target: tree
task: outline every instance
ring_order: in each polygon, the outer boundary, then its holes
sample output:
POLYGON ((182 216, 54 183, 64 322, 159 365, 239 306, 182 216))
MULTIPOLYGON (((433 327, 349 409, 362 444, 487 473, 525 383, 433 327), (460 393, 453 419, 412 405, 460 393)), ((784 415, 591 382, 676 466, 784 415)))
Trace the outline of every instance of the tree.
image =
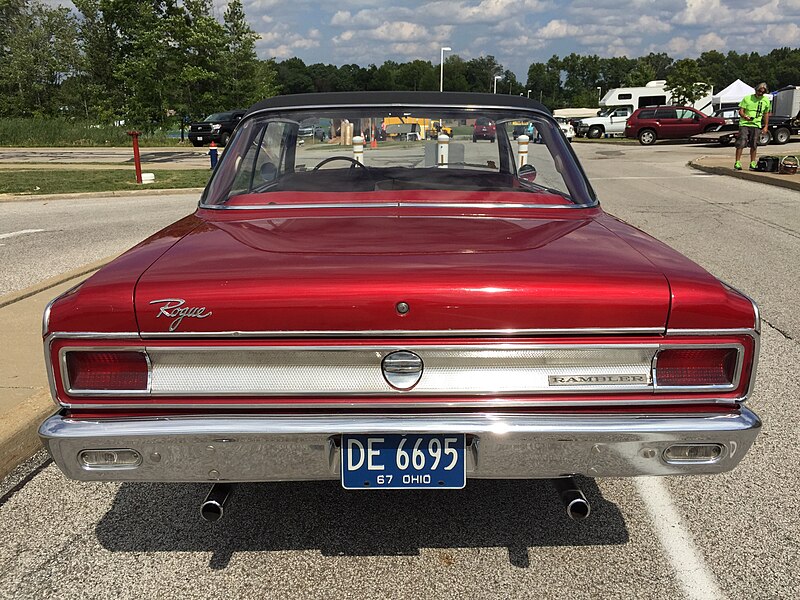
POLYGON ((314 91, 314 86, 313 81, 309 75, 305 63, 299 58, 294 57, 285 60, 277 64, 278 82, 280 87, 281 93, 286 94, 309 93, 314 91))
POLYGON ((666 78, 669 69, 674 62, 672 58, 665 53, 654 53, 650 52, 647 56, 641 57, 637 60, 653 70, 653 80, 662 80, 666 78))
MULTIPOLYGON (((443 89, 446 91, 471 91, 467 79, 467 64, 458 54, 454 54, 445 58, 444 67, 444 76, 443 89)), ((484 87, 481 91, 485 91, 484 87)))
POLYGON ((719 90, 723 89, 732 82, 731 76, 727 68, 725 55, 716 50, 710 50, 702 53, 697 60, 697 64, 700 70, 702 80, 712 85, 714 89, 719 90))
POLYGON ((259 36, 248 24, 241 0, 231 0, 226 9, 223 17, 224 47, 220 59, 220 70, 221 94, 224 99, 224 107, 231 108, 248 106, 263 98, 275 95, 274 71, 267 82, 264 78, 265 73, 270 72, 258 59, 255 49, 255 44, 259 36))
POLYGON ((57 116, 63 105, 61 90, 63 81, 75 73, 79 59, 77 39, 78 35, 77 23, 68 9, 61 7, 51 7, 34 1, 27 5, 12 3, 3 7, 3 12, 9 20, 3 26, 4 59, 0 65, 0 89, 3 93, 0 102, 0 113, 9 116, 57 116))
POLYGON ((682 59, 675 62, 672 66, 667 77, 665 89, 669 91, 672 95, 672 100, 673 104, 682 105, 691 105, 708 93, 711 88, 710 84, 701 81, 702 77, 697 61, 693 59, 682 59))
POLYGON ((488 56, 475 58, 466 62, 464 74, 469 91, 478 92, 492 92, 494 87, 494 76, 503 74, 503 66, 491 55, 486 55, 488 56))

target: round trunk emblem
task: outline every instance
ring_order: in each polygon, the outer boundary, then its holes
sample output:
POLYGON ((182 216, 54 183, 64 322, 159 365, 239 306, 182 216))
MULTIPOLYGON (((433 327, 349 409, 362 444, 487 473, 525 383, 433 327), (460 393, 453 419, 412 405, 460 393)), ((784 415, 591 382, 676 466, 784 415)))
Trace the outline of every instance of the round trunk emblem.
POLYGON ((385 356, 382 362, 382 370, 385 380, 394 388, 400 390, 408 390, 414 387, 420 380, 423 370, 423 360, 416 354, 409 351, 396 351, 385 356))

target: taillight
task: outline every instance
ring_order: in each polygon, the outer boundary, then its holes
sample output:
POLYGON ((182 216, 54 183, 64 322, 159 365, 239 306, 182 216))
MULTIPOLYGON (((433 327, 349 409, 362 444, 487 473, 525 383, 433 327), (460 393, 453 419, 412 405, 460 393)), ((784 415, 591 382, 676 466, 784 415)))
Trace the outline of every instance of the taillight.
POLYGON ((148 363, 145 353, 137 351, 67 351, 66 356, 66 367, 70 391, 116 391, 120 390, 143 391, 148 390, 148 363))
POLYGON ((658 387, 675 386, 687 387, 702 386, 731 386, 735 383, 738 356, 739 352, 736 348, 677 348, 661 350, 657 355, 656 367, 654 373, 654 377, 658 387))

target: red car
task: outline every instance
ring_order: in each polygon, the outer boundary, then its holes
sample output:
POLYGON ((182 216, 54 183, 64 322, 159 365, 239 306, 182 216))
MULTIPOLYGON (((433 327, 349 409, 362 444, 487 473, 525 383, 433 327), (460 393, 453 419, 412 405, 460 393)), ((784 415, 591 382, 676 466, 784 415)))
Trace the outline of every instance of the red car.
POLYGON ((39 430, 57 465, 76 480, 204 482, 214 484, 201 509, 205 519, 220 518, 234 482, 337 480, 347 489, 463 488, 471 478, 552 478, 571 518, 587 517, 591 508, 572 476, 601 477, 718 473, 734 469, 759 433, 760 419, 744 405, 752 390, 759 349, 759 313, 754 302, 661 242, 604 213, 571 148, 543 105, 523 97, 458 93, 378 92, 275 97, 252 106, 237 128, 194 213, 139 244, 46 307, 43 332, 49 378, 57 411, 39 430), (392 115, 459 121, 472 117, 477 109, 496 125, 497 145, 433 144, 423 158, 418 147, 385 141, 377 148, 298 144, 300 122, 351 122, 357 132, 392 115), (543 139, 528 156, 510 139, 514 121, 532 122, 543 139))
POLYGON ((725 124, 725 119, 708 116, 691 107, 677 106, 657 106, 637 109, 627 120, 625 130, 625 136, 629 138, 637 138, 642 145, 652 145, 659 139, 682 139, 691 137, 697 134, 717 130, 725 124))
POLYGON ((496 130, 496 125, 492 120, 485 117, 477 117, 473 126, 473 131, 472 140, 474 144, 479 139, 484 140, 488 140, 494 143, 497 135, 496 130))

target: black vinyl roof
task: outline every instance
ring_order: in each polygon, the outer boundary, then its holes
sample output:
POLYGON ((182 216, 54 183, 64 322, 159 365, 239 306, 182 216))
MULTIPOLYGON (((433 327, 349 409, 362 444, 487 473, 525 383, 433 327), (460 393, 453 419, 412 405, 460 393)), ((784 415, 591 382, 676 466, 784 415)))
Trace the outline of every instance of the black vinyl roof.
POLYGON ((550 115, 550 110, 538 101, 521 96, 483 93, 412 91, 370 91, 368 92, 347 92, 315 93, 275 96, 261 101, 250 107, 248 114, 265 109, 296 108, 315 106, 414 105, 453 106, 502 107, 520 108, 540 111, 550 115))

